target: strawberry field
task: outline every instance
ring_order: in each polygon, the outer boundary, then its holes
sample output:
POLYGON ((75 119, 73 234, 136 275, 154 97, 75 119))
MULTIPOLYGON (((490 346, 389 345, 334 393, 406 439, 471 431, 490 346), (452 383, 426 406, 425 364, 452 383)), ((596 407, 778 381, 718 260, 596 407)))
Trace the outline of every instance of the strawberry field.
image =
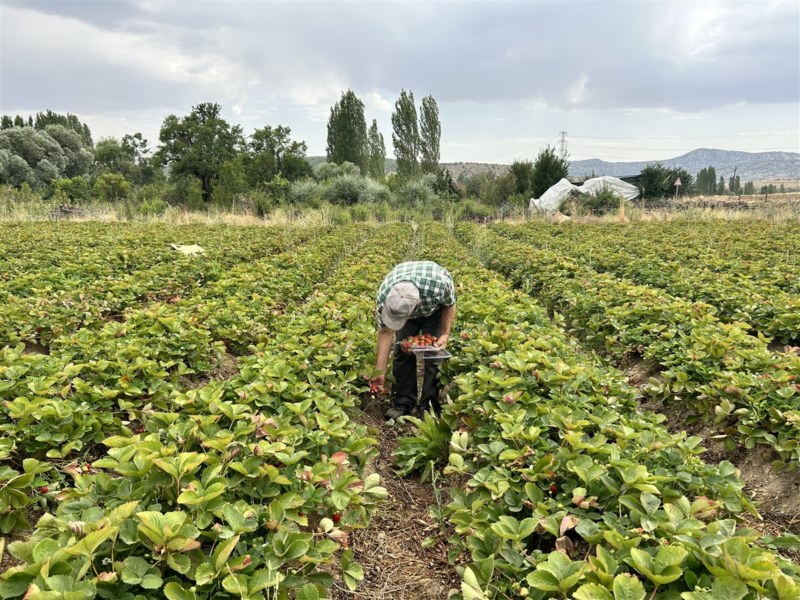
POLYGON ((458 224, 452 231, 438 224, 363 224, 294 228, 61 223, 0 224, 0 598, 58 599, 283 599, 420 597, 378 589, 361 539, 407 534, 407 530, 381 531, 381 512, 407 499, 390 497, 387 482, 403 478, 434 486, 427 516, 437 527, 407 542, 411 553, 439 552, 446 558, 440 578, 453 583, 450 597, 466 600, 521 598, 736 600, 800 598, 797 524, 761 521, 765 507, 743 482, 734 463, 749 452, 765 450, 781 477, 794 478, 800 459, 800 235, 796 228, 745 222, 726 225, 673 223, 628 225, 458 224), (409 417, 396 424, 376 424, 364 410, 373 399, 365 377, 375 353, 375 294, 383 276, 400 261, 434 259, 451 271, 458 290, 458 313, 441 374, 445 384, 442 416, 409 417), (398 439, 390 468, 376 460, 389 433, 398 439), (184 257, 169 244, 199 244, 206 252, 184 257), (684 408, 687 422, 669 422, 659 409, 684 408), (647 364, 647 379, 632 382, 627 369, 633 364, 647 364), (683 430, 698 421, 711 432, 706 440, 683 430), (721 444, 729 456, 709 456, 705 442, 721 444))

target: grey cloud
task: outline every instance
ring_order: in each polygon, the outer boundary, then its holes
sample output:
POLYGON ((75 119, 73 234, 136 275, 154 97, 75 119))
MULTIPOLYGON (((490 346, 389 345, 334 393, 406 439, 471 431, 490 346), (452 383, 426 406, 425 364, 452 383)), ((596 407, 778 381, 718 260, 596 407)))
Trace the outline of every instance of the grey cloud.
MULTIPOLYGON (((684 111, 697 111, 738 102, 764 103, 797 101, 800 94, 800 34, 797 27, 800 10, 795 2, 720 4, 719 26, 727 33, 699 55, 676 56, 665 19, 665 7, 674 13, 669 25, 681 29, 692 25, 689 17, 681 23, 681 10, 689 14, 692 3, 619 2, 447 3, 410 4, 368 3, 204 2, 66 1, 30 2, 4 0, 1 5, 77 19, 100 30, 142 34, 176 45, 189 56, 204 54, 224 57, 223 64, 240 69, 249 81, 240 83, 252 100, 301 97, 304 89, 336 81, 359 92, 379 91, 393 101, 402 87, 421 95, 431 93, 441 102, 514 102, 536 98, 558 108, 671 108, 684 111), (588 78, 585 97, 572 102, 568 91, 583 76, 588 78)), ((3 103, 51 106, 57 97, 102 107, 103 101, 116 108, 188 104, 204 100, 208 87, 191 80, 181 83, 136 70, 109 66, 101 55, 93 62, 74 63, 64 56, 31 56, 18 61, 3 58, 3 103)), ((219 96, 232 99, 245 92, 219 88, 219 96)))

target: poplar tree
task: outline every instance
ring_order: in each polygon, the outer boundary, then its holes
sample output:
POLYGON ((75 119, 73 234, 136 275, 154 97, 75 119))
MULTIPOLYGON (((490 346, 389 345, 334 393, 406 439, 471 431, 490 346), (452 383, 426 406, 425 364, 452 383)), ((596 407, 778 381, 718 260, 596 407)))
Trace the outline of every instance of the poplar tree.
POLYGON ((339 165, 345 162, 350 162, 358 166, 362 174, 366 174, 367 168, 367 131, 364 113, 364 105, 351 89, 342 94, 341 99, 331 109, 327 131, 327 161, 339 165))
POLYGON ((440 150, 441 129, 438 106, 435 100, 432 96, 426 96, 421 100, 420 121, 420 159, 422 172, 437 174, 439 170, 440 150))
POLYGON ((391 118, 393 129, 392 140, 395 154, 398 177, 413 177, 419 174, 418 150, 420 141, 416 109, 414 102, 413 92, 403 90, 395 104, 395 110, 391 118))
POLYGON ((374 118, 368 133, 368 174, 375 179, 382 179, 385 175, 385 165, 386 153, 384 139, 383 135, 378 130, 377 123, 374 118))

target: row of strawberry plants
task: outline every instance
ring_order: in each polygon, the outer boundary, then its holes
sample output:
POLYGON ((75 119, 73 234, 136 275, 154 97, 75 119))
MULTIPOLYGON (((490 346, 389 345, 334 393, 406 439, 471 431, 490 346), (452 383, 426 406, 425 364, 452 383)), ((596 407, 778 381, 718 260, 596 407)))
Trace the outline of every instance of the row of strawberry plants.
POLYGON ((574 259, 578 259, 597 271, 610 272, 635 282, 663 288, 673 295, 707 303, 718 309, 720 318, 728 322, 746 322, 755 330, 786 344, 800 342, 800 295, 787 293, 773 284, 755 280, 739 272, 715 270, 713 257, 705 257, 701 263, 668 257, 675 245, 691 243, 692 229, 688 227, 681 237, 675 237, 669 245, 662 243, 658 248, 648 247, 635 227, 620 240, 620 231, 580 226, 555 228, 540 223, 523 226, 504 226, 497 229, 500 234, 544 248, 551 248, 574 259))
POLYGON ((429 467, 432 461, 448 460, 443 472, 451 481, 451 502, 437 511, 456 530, 449 540, 453 559, 466 552, 469 563, 462 568, 462 598, 573 597, 581 599, 706 598, 790 598, 800 592, 800 569, 777 556, 767 545, 796 541, 789 536, 777 541, 737 527, 736 516, 752 509, 732 464, 708 465, 699 460, 699 439, 670 434, 662 424, 663 417, 638 411, 635 390, 625 383, 623 375, 575 347, 574 342, 548 321, 545 311, 472 260, 442 229, 427 234, 427 253, 447 266, 459 286, 459 336, 452 341, 454 357, 442 368, 449 395, 441 419, 412 420, 418 427, 417 435, 401 439, 396 456, 402 472, 429 467))
POLYGON ((46 287, 57 291, 95 278, 119 276, 173 261, 177 255, 169 244, 200 244, 211 258, 221 254, 232 260, 243 260, 269 252, 280 239, 283 228, 272 227, 210 228, 206 226, 134 225, 104 224, 101 229, 97 223, 19 223, 12 226, 0 224, 0 230, 8 245, 0 255, 0 290, 22 296, 32 293, 34 288, 46 287))
POLYGON ((552 310, 564 315, 573 331, 591 346, 619 360, 639 355, 661 366, 660 379, 652 380, 647 392, 667 402, 675 398, 693 405, 699 415, 713 414, 731 444, 737 436, 748 448, 760 442, 772 446, 784 461, 796 465, 800 459, 800 389, 796 380, 800 373, 800 356, 789 353, 771 353, 766 339, 752 336, 740 325, 721 323, 704 304, 672 297, 661 290, 631 283, 608 274, 600 274, 556 252, 534 249, 473 225, 466 224, 458 228, 459 239, 473 243, 489 266, 509 276, 513 282, 542 300, 552 310))
MULTIPOLYGON (((232 267, 281 252, 312 237, 314 231, 273 232, 274 236, 269 236, 270 230, 255 230, 251 233, 263 236, 244 244, 242 249, 234 250, 234 239, 199 257, 185 257, 171 250, 169 260, 138 270, 101 277, 70 280, 56 276, 57 283, 53 284, 43 281, 32 288, 32 294, 0 293, 0 345, 22 341, 47 347, 53 338, 83 327, 97 328, 109 320, 121 320, 124 310, 147 301, 180 297, 227 274, 232 267)), ((85 261, 103 264, 106 260, 101 255, 85 256, 85 261)), ((164 250, 154 248, 153 255, 158 255, 164 250)), ((40 273, 31 276, 34 281, 39 281, 40 273)), ((237 237, 239 242, 250 239, 237 237)))
MULTIPOLYGON (((768 287, 774 286, 792 293, 800 293, 800 282, 792 275, 800 266, 800 258, 796 250, 800 243, 800 235, 791 220, 784 223, 749 219, 740 221, 705 221, 640 222, 632 224, 574 224, 588 236, 605 237, 611 246, 619 246, 634 255, 644 254, 665 255, 684 264, 698 268, 708 267, 718 272, 738 276, 744 276, 768 287)), ((569 224, 565 227, 547 228, 555 238, 574 230, 569 224)))
POLYGON ((43 516, 29 541, 13 543, 8 549, 25 564, 3 573, 0 594, 7 598, 23 593, 82 592, 84 597, 123 598, 166 597, 171 600, 202 598, 318 598, 333 582, 330 563, 339 562, 343 581, 353 588, 364 573, 347 550, 347 529, 366 525, 375 502, 386 495, 376 475, 363 476, 363 467, 376 442, 363 427, 350 420, 344 410, 354 404, 364 387, 355 374, 373 343, 362 334, 374 326, 362 294, 351 296, 347 291, 360 275, 370 288, 379 284, 379 274, 401 256, 407 226, 387 226, 369 240, 362 255, 339 266, 325 288, 318 289, 304 305, 275 319, 271 337, 257 345, 250 356, 242 358, 240 374, 228 382, 214 382, 194 390, 175 391, 134 413, 144 430, 134 435, 113 436, 103 441, 109 454, 88 467, 67 469, 74 482, 56 495, 56 511, 43 516))
MULTIPOLYGON (((5 348, 0 355, 0 397, 4 402, 0 411, 7 419, 0 427, 6 435, 0 442, 0 459, 10 459, 19 454, 39 458, 63 458, 81 451, 114 432, 126 431, 121 412, 167 396, 189 376, 196 377, 213 371, 225 357, 224 341, 235 337, 241 347, 268 337, 276 314, 271 308, 278 298, 285 306, 298 305, 334 267, 339 257, 355 248, 366 234, 365 229, 353 226, 324 236, 308 246, 287 255, 278 255, 273 262, 259 261, 249 264, 249 288, 243 278, 245 268, 229 272, 230 279, 241 286, 227 298, 218 299, 216 290, 202 290, 182 303, 157 303, 129 311, 125 322, 109 322, 99 330, 84 328, 52 341, 49 355, 23 353, 24 347, 5 348)), ((1 528, 6 531, 15 524, 13 511, 1 528)))

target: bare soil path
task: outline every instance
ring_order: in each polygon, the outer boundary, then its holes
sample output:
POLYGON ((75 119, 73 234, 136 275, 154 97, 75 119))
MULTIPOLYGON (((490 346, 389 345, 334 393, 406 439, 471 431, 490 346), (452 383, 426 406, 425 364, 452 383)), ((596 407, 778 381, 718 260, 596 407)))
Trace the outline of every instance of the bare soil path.
MULTIPOLYGON (((383 504, 375 515, 369 528, 352 532, 349 543, 355 558, 364 568, 365 578, 352 593, 340 580, 336 580, 329 597, 335 600, 353 599, 372 600, 445 600, 451 591, 459 589, 460 579, 447 559, 447 548, 443 538, 427 549, 423 547, 423 540, 439 532, 439 525, 429 513, 428 508, 436 505, 436 495, 430 483, 423 483, 415 476, 400 478, 394 473, 392 455, 399 437, 408 431, 404 425, 388 426, 383 422, 383 412, 388 406, 385 400, 365 400, 362 406, 363 413, 360 420, 374 430, 380 442, 379 455, 369 469, 380 474, 383 486, 387 488, 390 497, 383 504)), ((447 490, 440 490, 444 502, 448 501, 447 490)))

